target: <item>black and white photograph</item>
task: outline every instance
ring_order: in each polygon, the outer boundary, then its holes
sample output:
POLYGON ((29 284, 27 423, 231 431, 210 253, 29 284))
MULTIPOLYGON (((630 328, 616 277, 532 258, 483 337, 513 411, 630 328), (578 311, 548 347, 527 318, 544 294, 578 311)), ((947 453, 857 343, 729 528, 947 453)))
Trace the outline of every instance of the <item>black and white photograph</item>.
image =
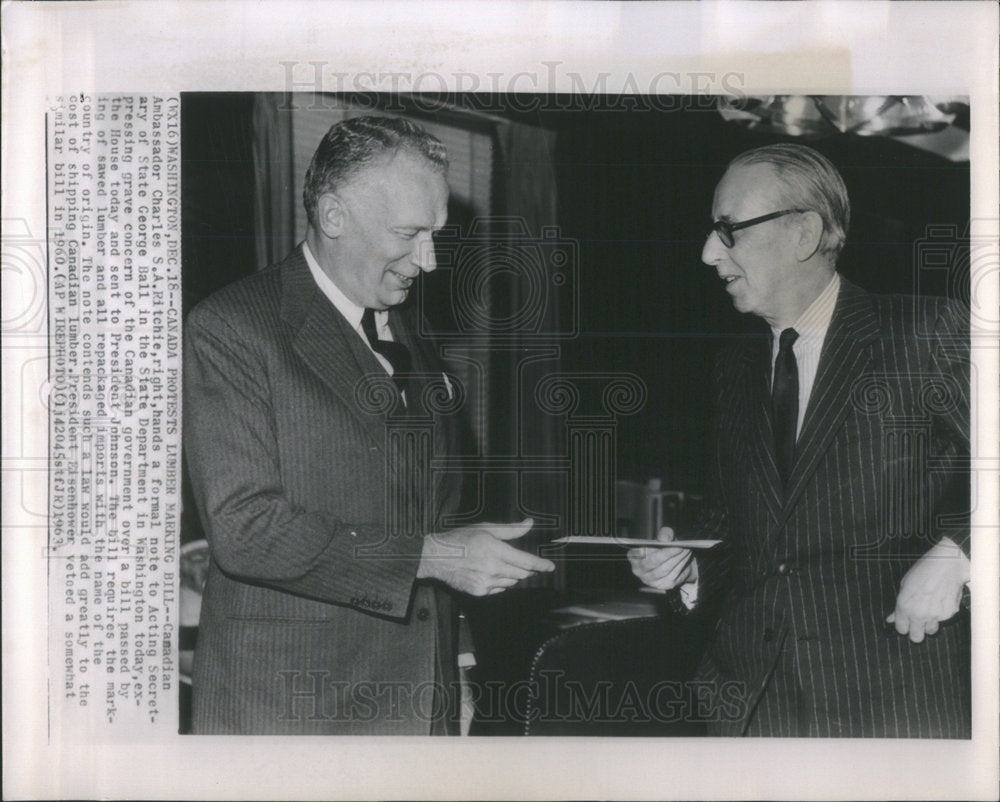
POLYGON ((608 97, 583 112, 573 97, 455 97, 195 94, 182 96, 185 290, 184 425, 191 528, 208 551, 193 668, 193 731, 209 734, 443 734, 461 729, 463 689, 469 734, 716 735, 970 738, 969 565, 968 99, 913 96, 608 97), (702 552, 676 544, 692 541, 720 541, 702 552))
POLYGON ((179 47, 189 62, 133 41, 111 54, 125 33, 95 22, 135 20, 138 7, 16 6, 16 67, 39 85, 4 92, 4 608, 4 748, 10 798, 991 798, 998 772, 997 747, 997 81, 977 68, 997 61, 997 10, 980 3, 943 4, 719 3, 487 3, 470 16, 454 3, 413 3, 152 3, 149 42, 179 47), (953 60, 935 67, 880 32, 892 30, 953 60), (58 46, 64 59, 39 71, 26 58, 58 46), (10 155, 21 145, 32 170, 12 170, 10 155), (66 38, 86 18, 90 45, 66 38), (967 53, 954 37, 978 25, 967 53), (792 43, 765 45, 780 30, 792 43))

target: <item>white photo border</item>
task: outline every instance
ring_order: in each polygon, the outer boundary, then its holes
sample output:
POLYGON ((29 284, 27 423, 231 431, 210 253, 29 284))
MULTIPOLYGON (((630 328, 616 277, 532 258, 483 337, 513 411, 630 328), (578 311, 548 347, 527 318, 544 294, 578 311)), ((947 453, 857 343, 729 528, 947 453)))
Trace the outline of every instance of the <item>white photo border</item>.
MULTIPOLYGON (((976 289, 997 308, 998 12, 994 2, 633 3, 445 2, 151 2, 7 3, 4 8, 3 219, 25 220, 30 231, 45 231, 45 99, 66 92, 286 91, 289 63, 322 65, 327 80, 375 80, 372 89, 392 89, 379 75, 436 76, 408 91, 499 87, 532 92, 572 91, 604 79, 609 91, 646 90, 658 75, 666 92, 705 92, 706 76, 741 73, 743 91, 792 93, 968 95, 971 103, 972 234, 995 244, 976 289)), ((907 741, 560 739, 297 739, 164 736, 161 743, 62 749, 46 733, 46 599, 37 543, 8 500, 8 452, 13 434, 4 434, 4 798, 350 799, 795 798, 992 799, 998 783, 997 481, 982 482, 973 547, 973 685, 989 692, 975 699, 972 742, 907 741)), ((975 399, 984 460, 973 468, 1000 476, 996 453, 998 405, 995 395, 975 399)), ((16 379, 4 370, 4 416, 28 423, 18 437, 46 438, 44 409, 21 408, 16 379)), ((979 374, 997 376, 997 349, 982 349, 975 357, 979 374)), ((4 347, 38 347, 5 337, 4 347)), ((44 479, 28 487, 45 495, 44 479)))

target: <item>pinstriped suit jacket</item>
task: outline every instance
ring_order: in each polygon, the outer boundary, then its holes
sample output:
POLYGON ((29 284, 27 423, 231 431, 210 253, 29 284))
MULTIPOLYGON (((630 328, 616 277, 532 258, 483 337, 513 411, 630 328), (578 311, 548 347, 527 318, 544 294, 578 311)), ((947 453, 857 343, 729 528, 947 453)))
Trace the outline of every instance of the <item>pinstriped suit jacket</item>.
POLYGON ((724 586, 725 600, 714 641, 698 673, 717 691, 716 731, 721 734, 913 737, 970 737, 968 631, 961 623, 946 626, 919 645, 885 627, 884 618, 892 611, 903 574, 939 537, 947 535, 969 552, 969 385, 967 317, 958 306, 942 299, 871 295, 844 280, 827 336, 798 442, 787 495, 782 494, 775 462, 769 412, 770 335, 742 342, 718 362, 715 379, 718 426, 717 448, 719 509, 707 526, 726 541, 700 568, 707 597, 724 586))
MULTIPOLYGON (((448 685, 455 661, 452 605, 446 591, 414 581, 423 539, 417 535, 387 537, 387 499, 399 499, 429 512, 433 524, 457 506, 458 480, 446 474, 411 486, 403 454, 386 444, 390 418, 364 401, 358 385, 364 375, 387 376, 375 357, 315 285, 300 248, 278 266, 230 286, 198 305, 187 318, 185 337, 185 444, 187 465, 213 556, 204 595, 194 673, 194 730, 199 733, 426 734, 441 711, 433 683, 448 685), (415 485, 426 488, 426 497, 413 498, 415 485)), ((415 335, 414 317, 395 310, 389 315, 395 336, 412 349, 415 371, 440 376, 441 367, 430 345, 415 335)), ((433 414, 433 452, 444 455, 453 445, 455 427, 449 415, 433 414)))

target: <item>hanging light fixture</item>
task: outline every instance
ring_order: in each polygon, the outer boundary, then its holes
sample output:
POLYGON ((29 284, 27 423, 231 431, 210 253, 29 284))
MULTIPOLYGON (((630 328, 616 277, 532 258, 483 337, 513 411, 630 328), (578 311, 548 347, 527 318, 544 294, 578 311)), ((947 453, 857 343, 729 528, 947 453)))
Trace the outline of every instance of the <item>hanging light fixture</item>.
MULTIPOLYGON (((719 97, 719 112, 726 121, 757 131, 816 139, 843 134, 900 137, 916 146, 933 150, 953 159, 963 158, 963 148, 956 148, 954 122, 958 114, 969 106, 967 98, 951 96, 932 97, 925 96, 775 95, 750 95, 737 98, 719 97), (941 137, 941 143, 948 143, 946 149, 939 150, 928 143, 927 135, 947 132, 948 136, 941 137), (918 136, 912 141, 905 139, 918 136)), ((968 159, 967 150, 968 131, 957 135, 965 142, 964 159, 968 159)))

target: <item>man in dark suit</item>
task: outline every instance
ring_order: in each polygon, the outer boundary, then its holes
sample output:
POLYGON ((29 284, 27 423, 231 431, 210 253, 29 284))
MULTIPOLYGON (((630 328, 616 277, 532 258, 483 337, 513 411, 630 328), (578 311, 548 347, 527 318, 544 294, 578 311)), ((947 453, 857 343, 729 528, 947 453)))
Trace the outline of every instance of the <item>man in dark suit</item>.
POLYGON ((804 145, 782 144, 752 150, 734 159, 716 189, 712 211, 715 222, 701 257, 718 272, 737 310, 763 318, 771 331, 744 340, 720 358, 714 374, 717 427, 715 450, 718 503, 697 537, 721 537, 725 543, 703 557, 681 548, 634 550, 628 554, 635 574, 649 587, 678 590, 688 608, 722 596, 718 626, 696 678, 714 692, 711 720, 713 733, 787 736, 970 737, 969 646, 966 620, 957 614, 968 578, 969 392, 967 319, 961 308, 945 299, 871 295, 838 276, 835 266, 849 223, 849 202, 842 178, 826 158, 804 145))
POLYGON ((500 592, 536 571, 553 570, 553 564, 503 542, 526 533, 531 521, 514 526, 484 524, 442 531, 442 521, 457 510, 459 481, 453 473, 430 471, 430 458, 455 452, 457 392, 411 309, 401 308, 419 274, 435 269, 432 234, 445 223, 448 194, 445 151, 440 142, 407 120, 364 116, 333 125, 318 147, 306 177, 304 199, 309 221, 306 241, 281 264, 226 288, 198 305, 187 319, 185 348, 185 447, 192 483, 212 555, 203 602, 194 672, 193 725, 197 733, 417 734, 455 732, 458 622, 450 590, 479 595, 500 592))

